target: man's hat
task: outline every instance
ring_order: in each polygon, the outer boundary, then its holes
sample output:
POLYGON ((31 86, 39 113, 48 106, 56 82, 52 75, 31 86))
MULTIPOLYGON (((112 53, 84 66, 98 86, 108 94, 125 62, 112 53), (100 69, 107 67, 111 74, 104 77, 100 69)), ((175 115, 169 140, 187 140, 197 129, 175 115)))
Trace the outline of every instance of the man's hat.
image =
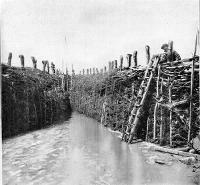
POLYGON ((164 49, 164 47, 168 47, 168 43, 167 45, 166 43, 162 45, 161 48, 162 49, 164 49))

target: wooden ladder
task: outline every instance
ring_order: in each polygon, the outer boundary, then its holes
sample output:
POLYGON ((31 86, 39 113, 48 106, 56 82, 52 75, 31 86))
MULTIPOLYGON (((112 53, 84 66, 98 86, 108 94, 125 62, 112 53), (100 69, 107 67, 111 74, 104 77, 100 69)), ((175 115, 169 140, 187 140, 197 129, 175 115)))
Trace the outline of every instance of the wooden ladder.
POLYGON ((146 102, 146 98, 153 78, 154 76, 155 71, 157 67, 159 59, 159 57, 156 57, 150 61, 145 71, 144 78, 141 84, 137 95, 135 104, 133 108, 129 117, 128 123, 126 127, 126 131, 125 129, 123 133, 122 140, 123 140, 129 143, 131 143, 132 140, 135 136, 136 132, 139 122, 139 115, 141 114, 142 110, 142 108, 146 102))

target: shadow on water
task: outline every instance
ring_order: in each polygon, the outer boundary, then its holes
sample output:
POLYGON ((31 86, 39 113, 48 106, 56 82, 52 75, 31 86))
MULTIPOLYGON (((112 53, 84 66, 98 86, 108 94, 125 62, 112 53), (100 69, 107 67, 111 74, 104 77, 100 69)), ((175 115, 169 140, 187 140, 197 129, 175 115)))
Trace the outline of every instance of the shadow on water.
POLYGON ((3 138, 2 137, 3 141, 9 139, 21 136, 25 134, 27 134, 33 132, 37 130, 48 128, 56 125, 63 124, 63 122, 67 121, 71 118, 72 112, 71 108, 69 109, 64 113, 62 113, 58 116, 57 116, 55 121, 52 122, 54 123, 48 123, 40 127, 38 126, 34 127, 27 131, 22 131, 21 133, 11 136, 8 138, 3 138))

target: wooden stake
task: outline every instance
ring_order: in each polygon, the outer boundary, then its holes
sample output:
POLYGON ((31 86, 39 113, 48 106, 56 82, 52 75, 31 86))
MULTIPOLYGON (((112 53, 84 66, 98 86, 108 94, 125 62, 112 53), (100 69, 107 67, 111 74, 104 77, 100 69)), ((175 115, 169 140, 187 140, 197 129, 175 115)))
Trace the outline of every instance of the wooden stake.
POLYGON ((137 67, 137 51, 134 51, 133 54, 133 67, 137 67))
POLYGON ((51 72, 50 71, 49 61, 47 61, 47 73, 51 72))
POLYGON ((150 48, 147 44, 147 46, 145 46, 146 52, 146 64, 147 66, 150 60, 150 48))
MULTIPOLYGON (((198 49, 198 54, 196 54, 200 57, 200 35, 199 29, 198 28, 196 36, 195 49, 193 57, 194 55, 194 58, 198 49)), ((199 107, 200 105, 200 58, 199 59, 198 58, 199 66, 199 71, 198 69, 199 75, 199 107)), ((200 108, 199 110, 199 116, 200 114, 200 108)), ((200 2, 199 0, 199 4, 200 6, 200 2)), ((200 127, 199 128, 200 130, 200 127)))
POLYGON ((193 115, 193 98, 194 84, 194 59, 192 62, 191 80, 191 84, 190 95, 190 111, 189 118, 188 133, 188 142, 190 142, 191 136, 191 128, 193 116, 192 113, 193 115))
POLYGON ((72 65, 72 69, 71 82, 71 90, 73 88, 75 84, 74 85, 75 72, 73 67, 73 63, 72 65))
MULTIPOLYGON (((163 131, 163 116, 162 118, 163 114, 163 109, 164 108, 160 107, 160 143, 161 145, 163 131)), ((163 95, 163 80, 162 78, 160 90, 162 97, 163 95)))
MULTIPOLYGON (((172 146, 172 111, 170 108, 170 115, 169 119, 170 133, 170 146, 172 146)), ((169 89, 169 103, 172 103, 172 84, 170 84, 169 89)))
POLYGON ((66 66, 66 74, 68 77, 68 70, 66 66))
MULTIPOLYGON (((52 61, 51 64, 52 73, 55 74, 55 65, 52 61)), ((66 68, 66 73, 68 73, 67 69, 66 68)))
POLYGON ((65 90, 65 80, 64 73, 62 73, 61 78, 61 87, 64 92, 65 90))
POLYGON ((95 75, 95 68, 93 68, 93 75, 95 75))
MULTIPOLYGON (((172 123, 172 115, 173 113, 171 108, 170 110, 170 115, 169 119, 171 120, 169 120, 170 124, 169 122, 170 126, 169 124, 170 128, 170 145, 171 147, 173 143, 172 142, 172 128, 173 130, 172 123)), ((172 58, 173 60, 172 56, 173 48, 173 41, 169 41, 169 42, 168 46, 169 44, 170 58, 169 56, 168 61, 172 63, 173 62, 172 58)), ((169 82, 171 83, 169 86, 169 102, 171 105, 172 101, 172 87, 173 83, 169 82)), ((168 77, 168 81, 170 81, 170 77, 168 77)))
POLYGON ((47 62, 46 60, 45 60, 42 61, 43 67, 43 71, 44 73, 46 68, 47 62))
POLYGON ((113 72, 114 66, 114 61, 112 61, 111 64, 111 69, 113 72))
POLYGON ((155 141, 156 137, 156 133, 157 119, 157 115, 158 103, 155 104, 154 113, 154 118, 153 131, 153 138, 155 141))
POLYGON ((169 41, 169 45, 168 43, 169 47, 170 55, 168 59, 169 61, 169 63, 170 61, 172 65, 173 59, 172 53, 173 51, 173 41, 169 41))
POLYGON ((68 79, 69 81, 68 72, 66 75, 66 89, 68 92, 69 88, 69 83, 68 79))
POLYGON ((117 61, 118 60, 113 61, 115 62, 115 68, 116 70, 118 66, 117 61))
POLYGON ((33 64, 33 68, 36 69, 37 69, 37 59, 36 61, 35 57, 32 56, 31 59, 33 64))
POLYGON ((10 67, 11 65, 12 55, 11 51, 8 56, 8 63, 7 63, 10 67))
POLYGON ((149 127, 150 118, 148 116, 147 122, 146 135, 146 140, 148 143, 148 139, 149 127))
POLYGON ((126 58, 127 60, 127 68, 130 68, 131 66, 131 60, 132 54, 127 54, 126 58))
POLYGON ((121 54, 120 59, 120 70, 124 69, 123 68, 123 56, 121 54))
POLYGON ((24 56, 23 55, 19 55, 19 56, 21 63, 21 68, 24 68, 24 56))
POLYGON ((107 71, 106 65, 104 68, 104 73, 108 72, 107 71))
POLYGON ((111 71, 112 65, 111 61, 109 61, 109 65, 108 70, 109 74, 111 71))

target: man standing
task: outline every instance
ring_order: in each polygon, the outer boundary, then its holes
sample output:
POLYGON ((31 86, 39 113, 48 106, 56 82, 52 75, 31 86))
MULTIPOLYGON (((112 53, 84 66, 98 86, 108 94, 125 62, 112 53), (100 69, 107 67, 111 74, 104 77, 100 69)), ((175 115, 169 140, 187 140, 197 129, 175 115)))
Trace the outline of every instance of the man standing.
POLYGON ((164 53, 161 58, 162 58, 161 61, 176 61, 181 60, 181 58, 179 54, 174 49, 171 54, 169 50, 169 45, 167 44, 163 44, 161 47, 162 50, 163 48, 164 52, 164 53))

